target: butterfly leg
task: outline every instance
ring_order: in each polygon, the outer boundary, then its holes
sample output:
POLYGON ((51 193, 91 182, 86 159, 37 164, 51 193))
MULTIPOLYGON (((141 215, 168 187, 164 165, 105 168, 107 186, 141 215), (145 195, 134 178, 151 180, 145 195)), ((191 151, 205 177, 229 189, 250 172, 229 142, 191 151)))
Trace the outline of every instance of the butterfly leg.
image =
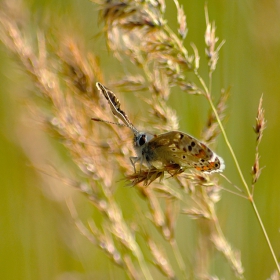
MULTIPOLYGON (((144 158, 142 157, 130 157, 131 164, 132 164, 134 168, 134 172, 137 173, 136 170, 136 164, 139 160, 140 162, 140 167, 139 172, 141 172, 142 167, 144 160, 144 158)), ((150 162, 147 161, 146 163, 149 169, 149 173, 150 171, 153 166, 150 162)))
POLYGON ((138 157, 130 157, 131 164, 132 164, 134 169, 134 173, 136 173, 136 169, 135 164, 141 159, 138 157))
MULTIPOLYGON (((135 166, 138 161, 140 161, 140 167, 139 172, 141 172, 141 170, 143 163, 143 157, 130 157, 131 164, 132 164, 134 168, 134 172, 136 173, 136 168, 135 166)), ((149 170, 151 166, 152 165, 148 163, 149 168, 149 170)))

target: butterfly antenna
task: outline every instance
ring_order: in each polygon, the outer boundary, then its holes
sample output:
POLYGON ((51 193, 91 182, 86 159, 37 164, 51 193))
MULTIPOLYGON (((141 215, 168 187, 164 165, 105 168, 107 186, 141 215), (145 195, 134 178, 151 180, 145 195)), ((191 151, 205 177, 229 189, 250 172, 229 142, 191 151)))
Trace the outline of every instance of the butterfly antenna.
POLYGON ((98 89, 103 95, 107 100, 110 106, 112 113, 121 120, 124 124, 123 126, 126 126, 130 128, 136 136, 139 132, 138 131, 132 124, 128 118, 124 111, 121 110, 119 101, 113 92, 108 89, 103 85, 101 83, 97 82, 96 85, 98 89))
POLYGON ((114 122, 104 120, 97 118, 91 118, 91 120, 95 121, 102 122, 110 124, 119 125, 117 126, 127 127, 127 125, 114 122))

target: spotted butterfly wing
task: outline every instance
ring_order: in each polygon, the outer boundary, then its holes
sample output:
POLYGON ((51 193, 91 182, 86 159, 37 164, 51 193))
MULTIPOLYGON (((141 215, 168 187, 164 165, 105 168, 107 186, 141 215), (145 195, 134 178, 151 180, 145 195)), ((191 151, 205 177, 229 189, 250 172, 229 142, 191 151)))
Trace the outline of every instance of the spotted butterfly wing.
POLYGON ((204 144, 193 137, 185 133, 178 131, 172 131, 162 134, 158 135, 153 138, 148 142, 147 142, 145 147, 143 147, 142 154, 146 162, 150 162, 159 161, 165 165, 172 164, 177 164, 183 167, 187 167, 194 168, 200 171, 208 173, 217 172, 222 172, 225 167, 223 159, 218 156, 209 148, 204 144))
POLYGON ((138 133, 138 131, 133 125, 129 119, 126 114, 121 108, 120 106, 121 106, 120 102, 114 93, 107 88, 103 85, 101 83, 97 82, 96 85, 99 90, 107 100, 110 106, 112 113, 118 118, 128 127, 132 130, 134 134, 138 133))

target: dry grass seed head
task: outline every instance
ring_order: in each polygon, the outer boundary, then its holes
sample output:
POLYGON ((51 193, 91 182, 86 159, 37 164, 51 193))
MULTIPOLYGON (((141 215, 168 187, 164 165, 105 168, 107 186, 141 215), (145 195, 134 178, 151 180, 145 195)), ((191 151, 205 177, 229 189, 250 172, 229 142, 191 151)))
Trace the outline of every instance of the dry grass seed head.
POLYGON ((73 39, 65 37, 61 42, 60 49, 57 53, 58 58, 62 63, 64 67, 63 72, 65 79, 69 86, 73 85, 73 89, 76 89, 76 92, 80 93, 92 100, 99 100, 99 96, 98 91, 95 86, 96 81, 102 81, 103 79, 102 72, 99 66, 97 59, 93 54, 89 53, 86 55, 83 54, 87 51, 83 48, 79 47, 73 39))
POLYGON ((257 135, 257 144, 259 144, 262 138, 264 129, 266 128, 266 120, 264 116, 264 112, 265 112, 263 108, 263 96, 261 96, 259 103, 256 120, 256 124, 254 128, 254 130, 257 135))
POLYGON ((155 264, 168 279, 176 279, 175 274, 175 273, 170 265, 170 261, 167 258, 166 253, 164 253, 162 248, 159 248, 157 244, 150 238, 148 238, 148 242, 149 248, 152 254, 154 261, 155 264))

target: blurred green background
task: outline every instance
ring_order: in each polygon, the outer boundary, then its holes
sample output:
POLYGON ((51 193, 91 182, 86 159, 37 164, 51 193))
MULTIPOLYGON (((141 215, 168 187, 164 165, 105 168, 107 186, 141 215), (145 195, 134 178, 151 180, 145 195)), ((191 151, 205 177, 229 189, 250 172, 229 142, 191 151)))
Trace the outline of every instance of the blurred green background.
MULTIPOLYGON (((22 146, 18 145, 17 138, 32 129, 32 123, 26 119, 20 119, 21 112, 25 110, 24 97, 28 95, 32 84, 28 76, 21 71, 4 46, 0 44, 0 151, 1 156, 0 169, 1 186, 0 207, 1 220, 0 257, 0 279, 117 279, 126 278, 125 274, 108 260, 102 251, 96 248, 77 232, 72 222, 66 206, 65 197, 71 196, 84 212, 85 218, 94 214, 92 208, 79 193, 66 186, 58 190, 47 184, 42 186, 42 177, 31 168, 22 146)), ((277 256, 280 257, 280 191, 278 178, 280 151, 278 147, 280 134, 280 1, 264 1, 248 0, 230 1, 208 1, 209 17, 216 22, 218 38, 227 40, 221 51, 217 70, 214 75, 214 90, 231 86, 231 96, 228 104, 226 130, 248 182, 251 182, 251 167, 254 161, 255 137, 252 127, 255 123, 255 119, 260 96, 263 94, 267 126, 260 149, 261 163, 265 168, 255 190, 255 200, 277 256)), ((102 36, 94 37, 100 30, 97 16, 98 6, 88 1, 68 0, 52 1, 26 0, 25 3, 35 24, 57 30, 60 25, 67 31, 68 26, 83 36, 88 48, 100 57, 100 63, 107 75, 105 80, 115 79, 126 73, 126 66, 122 65, 108 53, 102 36)), ((241 253, 246 279, 267 279, 275 268, 270 252, 250 205, 248 201, 224 192, 222 198, 218 205, 218 213, 225 235, 235 249, 239 249, 241 253)), ((173 90, 169 105, 177 110, 180 120, 180 129, 198 137, 206 119, 207 104, 202 97, 187 95, 173 90)), ((204 34, 205 30, 204 1, 190 0, 182 1, 187 17, 189 31, 186 41, 186 47, 191 41, 196 44, 201 55, 204 54, 204 34)), ((217 153, 225 159, 226 167, 225 173, 235 184, 240 185, 240 181, 226 145, 221 136, 216 146, 217 153)), ((218 259, 214 271, 224 279, 234 279, 232 273, 222 259, 218 259)), ((169 1, 167 7, 167 17, 172 27, 176 28, 176 17, 174 5, 169 1)), ((123 188, 120 192, 130 192, 118 197, 125 200, 133 193, 133 189, 123 188)), ((47 157, 48 151, 38 151, 37 157, 47 157)), ((39 131, 37 141, 47 141, 39 131)), ((203 56, 200 62, 206 64, 203 56)), ((178 233, 180 239, 186 238, 178 233)), ((206 71, 202 73, 206 79, 206 71)), ((229 187, 225 181, 224 186, 229 187)))

